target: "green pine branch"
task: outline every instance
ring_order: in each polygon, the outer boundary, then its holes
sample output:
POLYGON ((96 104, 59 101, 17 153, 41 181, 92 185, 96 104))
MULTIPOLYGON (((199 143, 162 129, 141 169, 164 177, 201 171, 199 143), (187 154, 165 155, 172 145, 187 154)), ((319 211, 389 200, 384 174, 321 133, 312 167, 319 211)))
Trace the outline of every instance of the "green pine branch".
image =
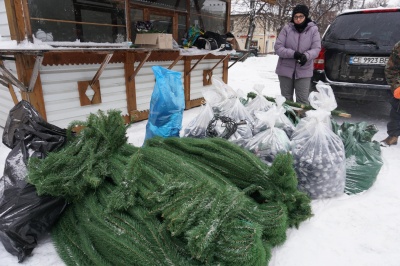
MULTIPOLYGON (((286 105, 294 107, 303 109, 304 110, 315 110, 311 105, 303 104, 304 103, 299 103, 287 100, 285 102, 286 105)), ((350 118, 351 116, 351 114, 349 114, 342 110, 333 110, 332 112, 331 110, 331 115, 336 116, 338 116, 346 118, 350 118)), ((246 102, 250 100, 248 99, 253 99, 258 95, 254 92, 250 92, 247 94, 247 98, 246 102)), ((267 96, 264 95, 264 96, 267 100, 271 102, 275 102, 275 98, 267 96)))
POLYGON ((68 198, 71 202, 52 232, 58 252, 67 265, 138 265, 142 266, 163 265, 266 265, 271 255, 271 248, 286 240, 286 231, 289 226, 295 226, 311 216, 310 200, 305 194, 297 190, 297 182, 290 153, 278 156, 271 167, 261 162, 255 155, 223 139, 155 138, 148 140, 142 148, 136 148, 126 142, 126 128, 118 111, 110 111, 106 114, 100 111, 97 115, 90 115, 87 121, 73 124, 84 126, 79 134, 72 134, 64 148, 51 154, 44 160, 29 160, 29 181, 35 185, 39 193, 68 198))

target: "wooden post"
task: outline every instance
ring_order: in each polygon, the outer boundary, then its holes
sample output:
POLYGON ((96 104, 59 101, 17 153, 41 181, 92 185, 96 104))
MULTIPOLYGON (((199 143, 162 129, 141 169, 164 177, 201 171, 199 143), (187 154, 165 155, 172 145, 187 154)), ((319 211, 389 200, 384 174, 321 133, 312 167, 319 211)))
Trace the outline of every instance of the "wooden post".
POLYGON ((15 105, 18 103, 18 99, 13 87, 9 82, 8 87, 9 91, 12 99, 15 105))
POLYGON ((131 117, 131 112, 135 110, 137 110, 136 91, 135 82, 134 72, 135 72, 134 66, 135 58, 135 54, 131 52, 126 52, 125 57, 124 67, 125 73, 126 98, 127 100, 127 111, 130 116, 130 120, 134 119, 137 120, 133 117, 131 117), (133 76, 132 80, 130 77, 132 77, 133 76))
MULTIPOLYGON (((36 81, 33 87, 33 92, 21 92, 22 99, 26 100, 31 103, 34 108, 39 112, 43 119, 47 120, 44 98, 43 97, 42 82, 41 84, 40 72, 37 77, 36 81)), ((27 87, 30 83, 30 79, 34 70, 35 60, 33 56, 23 55, 15 55, 16 63, 19 80, 27 87)))
POLYGON ((228 81, 228 69, 229 61, 229 57, 226 57, 224 61, 223 62, 223 68, 222 79, 227 85, 228 81))
POLYGON ((144 21, 149 21, 150 19, 150 13, 148 8, 145 8, 143 11, 143 17, 144 21))
POLYGON ((190 99, 190 84, 191 74, 190 76, 191 68, 191 61, 190 57, 185 57, 184 62, 184 88, 185 104, 185 108, 186 110, 191 108, 190 99))
POLYGON ((131 22, 130 9, 129 0, 125 0, 125 16, 126 34, 126 41, 128 42, 132 41, 131 38, 132 38, 131 29, 131 22))
MULTIPOLYGON (((27 9, 28 6, 26 0, 5 0, 5 4, 8 17, 9 26, 12 40, 15 40, 19 43, 27 37, 28 39, 32 37, 31 33, 29 13, 27 9)), ((37 79, 33 87, 33 92, 21 92, 22 99, 29 101, 38 112, 39 112, 43 119, 47 120, 40 75, 38 73, 37 79)), ((15 55, 16 60, 15 62, 19 80, 27 87, 29 86, 36 59, 32 56, 18 54, 20 55, 15 55)))
POLYGON ((175 13, 172 19, 173 19, 173 38, 174 40, 178 40, 179 42, 178 37, 178 15, 179 14, 175 13))
POLYGON ((17 25, 16 18, 14 10, 14 2, 11 0, 4 0, 6 12, 7 14, 8 23, 10 31, 10 36, 12 40, 17 40, 17 25))
POLYGON ((230 19, 231 7, 231 3, 232 2, 228 1, 226 3, 226 28, 225 32, 229 32, 231 31, 230 27, 231 27, 230 19))
POLYGON ((24 18, 24 22, 25 28, 24 26, 25 33, 25 37, 29 40, 27 41, 33 42, 32 30, 31 27, 30 18, 30 14, 28 6, 28 1, 26 0, 22 0, 22 6, 24 18))
POLYGON ((24 16, 23 5, 21 1, 13 0, 5 0, 5 4, 6 10, 8 17, 8 22, 10 30, 12 40, 16 40, 18 43, 24 40, 26 32, 25 31, 25 20, 24 16))

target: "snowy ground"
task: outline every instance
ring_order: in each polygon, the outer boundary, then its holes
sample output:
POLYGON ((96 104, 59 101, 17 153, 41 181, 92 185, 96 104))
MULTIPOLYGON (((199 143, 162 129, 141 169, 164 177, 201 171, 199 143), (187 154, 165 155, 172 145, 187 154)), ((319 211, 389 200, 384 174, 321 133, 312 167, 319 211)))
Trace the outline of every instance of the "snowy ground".
MULTIPOLYGON (((345 195, 338 198, 319 200, 313 200, 312 205, 314 216, 301 224, 299 228, 288 230, 286 242, 282 246, 274 248, 270 266, 400 266, 400 162, 400 145, 382 149, 382 155, 384 163, 377 180, 371 189, 361 194, 349 196, 345 195)), ((240 62, 229 69, 229 85, 235 89, 240 89, 246 92, 251 91, 254 84, 265 84, 264 95, 275 96, 279 93, 279 84, 274 71, 277 59, 274 54, 266 57, 250 58, 244 63, 240 62)), ((340 108, 353 115, 345 121, 356 122, 366 121, 377 126, 379 130, 374 139, 380 141, 386 137, 386 123, 388 119, 389 108, 386 103, 357 104, 353 102, 345 101, 338 103, 340 108)), ((32 256, 24 261, 21 265, 38 266, 53 266, 64 265, 58 256, 52 243, 51 238, 48 236, 40 241, 32 256)), ((144 140, 146 120, 135 124, 128 130, 129 140, 133 145, 141 146, 144 140)), ((5 251, 0 244, 0 264, 9 266, 18 265, 17 259, 5 251)), ((183 129, 198 113, 200 108, 194 108, 184 113, 183 129)), ((0 169, 4 169, 4 161, 10 150, 0 143, 0 169)))

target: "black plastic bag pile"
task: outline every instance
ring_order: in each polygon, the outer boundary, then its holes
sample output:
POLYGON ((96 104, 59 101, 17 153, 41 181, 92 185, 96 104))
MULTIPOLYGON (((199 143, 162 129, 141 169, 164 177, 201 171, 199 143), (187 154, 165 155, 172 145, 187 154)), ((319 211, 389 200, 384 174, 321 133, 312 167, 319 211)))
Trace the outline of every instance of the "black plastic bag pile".
POLYGON ((66 141, 66 130, 62 129, 50 124, 43 120, 38 112, 26 101, 21 101, 15 107, 11 109, 3 132, 2 141, 11 150, 6 159, 4 173, 0 181, 0 239, 7 251, 12 254, 18 257, 18 261, 21 262, 29 255, 36 246, 39 238, 48 231, 63 211, 66 205, 63 199, 46 196, 38 196, 34 186, 26 182, 27 168, 26 166, 30 157, 44 158, 48 152, 56 150, 63 146, 66 141))

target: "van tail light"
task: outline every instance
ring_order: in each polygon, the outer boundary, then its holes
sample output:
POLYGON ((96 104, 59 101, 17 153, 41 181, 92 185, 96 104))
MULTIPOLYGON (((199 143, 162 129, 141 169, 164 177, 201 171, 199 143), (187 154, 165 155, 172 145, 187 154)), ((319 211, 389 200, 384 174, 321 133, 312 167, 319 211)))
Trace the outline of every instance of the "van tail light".
POLYGON ((374 8, 376 9, 371 9, 361 10, 361 13, 375 13, 392 12, 399 12, 400 10, 399 8, 374 8))
POLYGON ((326 51, 324 47, 322 47, 321 51, 320 51, 318 56, 315 60, 314 58, 314 70, 324 70, 325 64, 325 53, 326 51))

